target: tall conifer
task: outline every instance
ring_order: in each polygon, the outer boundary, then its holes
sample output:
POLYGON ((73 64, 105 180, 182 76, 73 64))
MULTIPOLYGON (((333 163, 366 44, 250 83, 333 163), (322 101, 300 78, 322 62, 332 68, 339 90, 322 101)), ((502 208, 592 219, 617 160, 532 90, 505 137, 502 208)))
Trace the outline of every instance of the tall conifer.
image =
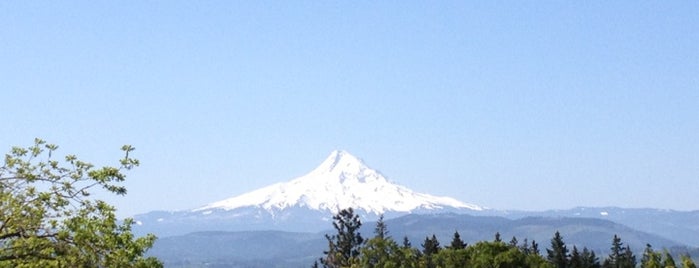
POLYGON ((566 268, 568 265, 568 250, 564 242, 562 237, 558 231, 556 231, 553 238, 551 240, 551 248, 547 250, 547 258, 549 262, 553 264, 557 268, 566 268))
POLYGON ((325 257, 320 259, 321 263, 326 267, 330 268, 343 267, 348 267, 351 263, 360 253, 360 249, 364 242, 363 238, 359 232, 359 228, 361 227, 361 222, 358 215, 354 214, 353 208, 348 208, 340 211, 337 215, 333 216, 333 226, 338 233, 332 236, 325 234, 328 243, 329 251, 324 251, 325 257))
POLYGON ((449 247, 447 248, 456 250, 461 249, 463 249, 468 245, 460 238, 460 234, 457 232, 459 231, 455 231, 453 238, 449 247))

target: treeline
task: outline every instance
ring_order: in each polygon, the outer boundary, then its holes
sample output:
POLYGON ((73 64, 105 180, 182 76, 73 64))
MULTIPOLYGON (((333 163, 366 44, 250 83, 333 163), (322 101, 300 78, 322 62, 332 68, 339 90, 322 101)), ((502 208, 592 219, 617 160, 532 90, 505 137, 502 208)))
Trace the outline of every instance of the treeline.
POLYGON ((414 247, 406 236, 399 243, 390 236, 382 215, 376 225, 373 238, 365 239, 359 232, 361 225, 358 215, 350 208, 341 211, 332 218, 336 234, 326 236, 328 247, 323 257, 316 261, 311 267, 341 268, 368 267, 443 268, 451 267, 496 268, 534 267, 559 268, 633 268, 637 267, 648 268, 697 268, 689 255, 683 254, 677 263, 674 258, 667 250, 656 251, 649 244, 639 258, 616 234, 612 239, 609 255, 600 259, 595 252, 584 247, 580 250, 574 245, 571 250, 565 243, 560 233, 556 232, 545 250, 540 250, 537 242, 524 239, 520 242, 515 236, 507 242, 503 241, 498 232, 492 241, 481 241, 471 245, 461 239, 459 233, 455 231, 450 243, 443 245, 438 241, 435 235, 427 236, 419 247, 414 247))

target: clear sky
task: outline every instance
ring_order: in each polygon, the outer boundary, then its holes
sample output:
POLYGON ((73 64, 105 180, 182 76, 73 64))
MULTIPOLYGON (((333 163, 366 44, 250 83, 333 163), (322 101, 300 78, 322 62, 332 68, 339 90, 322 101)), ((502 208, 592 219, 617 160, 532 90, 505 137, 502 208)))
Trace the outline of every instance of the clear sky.
POLYGON ((143 165, 129 173, 127 197, 109 198, 123 217, 153 210, 189 209, 302 175, 316 167, 334 149, 344 149, 359 157, 393 181, 419 192, 448 196, 491 208, 537 210, 592 206, 652 207, 685 210, 699 210, 699 1, 82 1, 1 1, 0 6, 0 117, 4 126, 0 134, 0 146, 4 152, 14 145, 30 145, 36 136, 61 146, 59 154, 73 153, 96 164, 116 164, 121 144, 132 144, 143 165))

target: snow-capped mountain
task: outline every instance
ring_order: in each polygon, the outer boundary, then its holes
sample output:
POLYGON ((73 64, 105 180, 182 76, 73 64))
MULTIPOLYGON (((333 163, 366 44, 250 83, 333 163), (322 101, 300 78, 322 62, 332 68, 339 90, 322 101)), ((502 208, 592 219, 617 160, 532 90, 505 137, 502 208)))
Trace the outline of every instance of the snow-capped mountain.
POLYGON ((435 210, 447 208, 482 210, 480 206, 464 203, 449 197, 439 197, 415 192, 405 187, 390 182, 381 174, 365 165, 361 160, 345 151, 333 151, 323 163, 308 174, 285 183, 278 183, 244 194, 216 202, 194 210, 205 212, 217 209, 230 210, 251 206, 261 208, 271 213, 293 207, 303 207, 315 210, 327 211, 333 214, 344 208, 350 208, 367 213, 372 213, 376 215, 388 212, 410 212, 418 209, 429 210, 435 210))
POLYGON ((483 207, 465 203, 449 197, 439 197, 415 192, 403 186, 389 182, 381 173, 364 164, 361 160, 345 151, 334 151, 319 166, 307 174, 287 182, 274 184, 266 187, 206 205, 192 210, 171 212, 157 211, 135 216, 137 225, 136 230, 140 232, 152 232, 162 236, 167 235, 184 234, 189 232, 218 230, 227 231, 272 229, 290 231, 319 231, 330 227, 329 220, 341 209, 352 208, 365 220, 374 220, 381 214, 385 214, 387 218, 412 213, 465 212, 479 212, 484 211, 483 207))

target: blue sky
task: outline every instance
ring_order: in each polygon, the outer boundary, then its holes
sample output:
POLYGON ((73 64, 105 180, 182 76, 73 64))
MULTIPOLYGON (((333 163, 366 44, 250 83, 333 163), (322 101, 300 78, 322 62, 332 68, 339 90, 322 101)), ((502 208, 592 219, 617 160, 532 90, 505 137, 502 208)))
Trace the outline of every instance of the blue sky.
POLYGON ((121 144, 132 144, 143 165, 129 173, 127 197, 107 198, 126 216, 158 209, 188 209, 305 174, 319 164, 332 150, 344 148, 394 181, 420 192, 444 195, 491 208, 536 210, 591 206, 653 207, 686 210, 699 209, 699 2, 694 1, 343 1, 141 1, 97 2, 16 1, 0 3, 0 87, 2 92, 0 146, 29 145, 36 136, 60 145, 62 154, 72 153, 98 164, 116 164, 121 144))

